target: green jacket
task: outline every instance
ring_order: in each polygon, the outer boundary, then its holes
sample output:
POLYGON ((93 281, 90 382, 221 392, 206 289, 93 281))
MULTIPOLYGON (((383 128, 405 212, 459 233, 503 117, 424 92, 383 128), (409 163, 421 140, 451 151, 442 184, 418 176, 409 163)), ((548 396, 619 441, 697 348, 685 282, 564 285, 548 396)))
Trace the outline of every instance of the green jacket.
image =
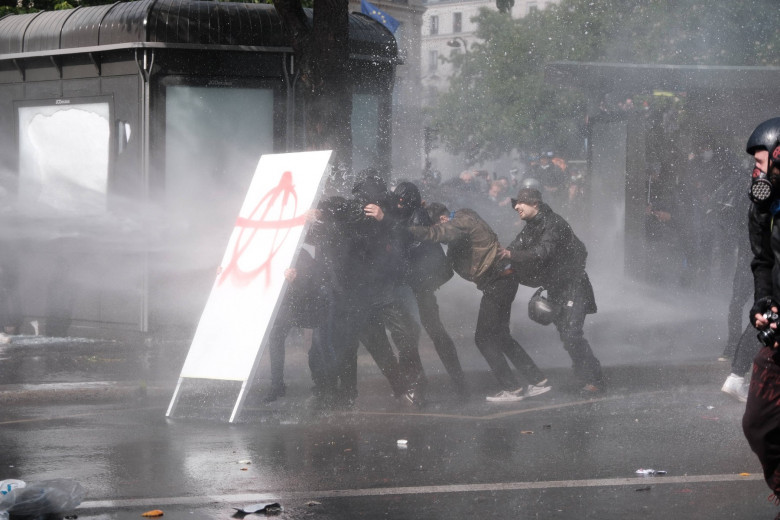
POLYGON ((449 222, 439 223, 429 227, 413 226, 408 229, 415 239, 448 244, 447 256, 451 263, 454 271, 463 278, 476 283, 478 288, 498 277, 507 262, 501 262, 498 256, 500 245, 496 234, 484 220, 474 211, 470 209, 461 209, 451 214, 449 222))

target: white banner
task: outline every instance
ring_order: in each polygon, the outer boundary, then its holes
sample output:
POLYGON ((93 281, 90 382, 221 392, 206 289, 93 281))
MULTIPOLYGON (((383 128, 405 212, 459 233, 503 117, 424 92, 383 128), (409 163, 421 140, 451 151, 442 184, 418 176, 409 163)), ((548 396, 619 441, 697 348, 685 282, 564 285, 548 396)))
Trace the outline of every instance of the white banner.
POLYGON ((181 378, 194 378, 245 381, 249 378, 267 332, 275 317, 277 305, 285 286, 284 271, 292 265, 302 245, 306 224, 306 212, 316 205, 331 151, 265 155, 261 157, 226 250, 181 373, 181 378))

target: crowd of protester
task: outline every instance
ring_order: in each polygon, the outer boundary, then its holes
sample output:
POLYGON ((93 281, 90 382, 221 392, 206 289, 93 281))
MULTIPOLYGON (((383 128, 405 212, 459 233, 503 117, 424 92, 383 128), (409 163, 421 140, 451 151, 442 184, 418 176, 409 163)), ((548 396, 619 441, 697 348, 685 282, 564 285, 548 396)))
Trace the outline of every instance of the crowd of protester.
MULTIPOLYGON (((357 397, 357 350, 362 343, 383 373, 396 397, 418 407, 425 403, 427 382, 417 346, 423 331, 429 336, 458 396, 467 400, 471 395, 454 343, 440 319, 436 291, 453 276, 453 261, 432 235, 427 241, 409 234, 413 227, 449 226, 431 217, 431 207, 473 210, 486 235, 495 234, 490 246, 497 251, 517 238, 527 224, 517 216, 515 193, 528 188, 538 191, 542 203, 564 219, 580 219, 585 203, 585 170, 547 151, 533 158, 523 167, 502 174, 470 169, 443 181, 439 173, 427 169, 419 179, 384 182, 388 175, 370 169, 360 173, 347 196, 331 196, 322 201, 307 239, 317 259, 302 254, 297 267, 288 272, 291 287, 270 335, 271 386, 265 400, 274 401, 285 394, 283 378, 285 337, 294 326, 313 330, 309 358, 316 399, 327 405, 351 405, 357 397)), ((743 308, 753 290, 747 267, 751 252, 745 241, 745 222, 738 217, 748 209, 740 162, 729 150, 704 148, 690 152, 684 165, 648 164, 645 221, 646 275, 655 282, 689 290, 708 291, 714 279, 733 278, 733 295, 729 306, 728 335, 721 359, 733 363, 723 391, 744 402, 747 395, 747 372, 757 345, 751 326, 744 327, 743 308)), ((508 332, 507 301, 492 311, 507 314, 500 319, 478 323, 476 343, 506 393, 521 389, 524 396, 548 387, 544 376, 508 332), (518 379, 506 363, 507 358, 522 376, 518 379)), ((576 338, 561 336, 569 354, 592 367, 586 383, 601 389, 605 384, 588 343, 577 343, 582 337, 581 324, 574 327, 576 338)), ((496 293, 468 275, 458 274, 476 283, 484 296, 496 293)), ((510 307, 515 291, 502 289, 510 307)), ((550 281, 525 284, 532 287, 550 285, 550 281)), ((441 241, 453 250, 454 237, 441 241)))
POLYGON ((551 387, 543 373, 509 333, 510 310, 519 284, 548 288, 549 305, 557 311, 549 320, 555 324, 585 393, 603 392, 606 383, 599 364, 581 330, 587 313, 596 312, 595 299, 584 269, 587 250, 558 212, 575 208, 582 194, 582 174, 551 153, 538 156, 521 175, 515 169, 503 176, 473 169, 443 182, 430 171, 414 182, 402 181, 387 187, 384 173, 369 169, 360 172, 350 194, 327 195, 313 213, 306 241, 315 254, 302 254, 296 266, 285 273, 290 286, 270 335, 271 387, 264 396, 267 403, 284 396, 284 342, 292 327, 312 328, 309 361, 316 407, 352 407, 357 397, 357 352, 362 344, 386 378, 395 398, 417 407, 425 406, 427 381, 418 348, 421 331, 427 332, 452 382, 454 394, 465 400, 472 396, 454 344, 441 321, 435 291, 455 274, 474 283, 482 295, 474 341, 502 388, 498 394, 486 396, 488 402, 512 402, 546 393, 551 387), (523 221, 533 221, 536 226, 522 226, 523 221))

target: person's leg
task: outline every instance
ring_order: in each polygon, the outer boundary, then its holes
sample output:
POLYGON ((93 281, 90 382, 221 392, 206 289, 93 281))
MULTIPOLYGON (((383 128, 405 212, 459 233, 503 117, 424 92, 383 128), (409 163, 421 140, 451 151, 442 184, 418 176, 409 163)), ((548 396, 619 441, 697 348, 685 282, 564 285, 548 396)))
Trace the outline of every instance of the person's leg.
POLYGON ((267 402, 272 402, 285 394, 284 374, 285 352, 285 342, 288 335, 293 326, 293 320, 291 320, 288 310, 283 305, 279 312, 269 334, 269 339, 268 344, 270 367, 271 385, 264 399, 267 402))
POLYGON ((733 357, 731 368, 731 372, 721 387, 721 391, 729 395, 742 402, 746 402, 748 395, 748 384, 745 379, 755 357, 762 347, 762 343, 757 339, 757 332, 752 324, 748 324, 745 328, 737 344, 736 350, 733 357))
POLYGON ((493 283, 495 290, 494 294, 500 302, 501 312, 501 320, 496 329, 497 339, 502 351, 528 383, 534 385, 546 381, 545 376, 532 359, 517 341, 511 336, 510 327, 511 307, 518 289, 518 284, 510 278, 502 278, 493 283))
POLYGON ((483 296, 480 303, 475 340, 479 349, 504 390, 515 390, 521 387, 518 379, 511 369, 505 357, 509 358, 521 374, 532 384, 539 383, 545 379, 544 375, 524 350, 511 336, 509 326, 511 306, 517 291, 517 283, 507 278, 501 278, 483 288, 483 296))
POLYGON ((382 312, 385 325, 390 332, 392 338, 398 350, 398 360, 400 369, 411 389, 415 390, 419 399, 424 391, 427 383, 421 359, 419 353, 419 346, 420 326, 414 318, 407 302, 400 297, 396 297, 391 303, 383 307, 382 312))
POLYGON ((744 318, 744 306, 751 299, 753 292, 753 279, 750 264, 752 253, 748 244, 740 244, 737 254, 737 263, 732 283, 732 292, 728 312, 728 340, 721 358, 729 360, 734 359, 742 335, 744 318))
POLYGON ((554 322, 557 329, 564 348, 571 358, 575 374, 589 390, 603 390, 605 383, 600 363, 593 353, 589 343, 584 337, 583 327, 586 315, 586 302, 583 297, 581 287, 577 287, 571 295, 572 300, 566 300, 554 322))
POLYGON ((324 295, 324 303, 318 327, 313 330, 312 341, 308 358, 312 379, 314 384, 313 393, 315 398, 323 402, 332 398, 337 388, 340 357, 340 353, 337 347, 337 342, 341 331, 337 325, 346 317, 346 298, 344 294, 327 288, 324 295))
POLYGON ((358 396, 357 381, 357 355, 359 347, 359 338, 366 325, 370 309, 363 304, 364 299, 356 295, 351 295, 348 300, 344 314, 338 318, 336 341, 337 357, 339 361, 337 370, 338 388, 336 398, 341 404, 350 405, 354 403, 358 396))
POLYGON ((757 456, 762 466, 765 480, 776 497, 780 498, 780 407, 777 402, 780 395, 780 368, 773 358, 774 349, 763 346, 754 361, 746 407, 742 422, 743 431, 750 447, 757 456))
POLYGON ((502 389, 511 391, 516 390, 521 386, 516 376, 512 371, 498 343, 495 331, 500 325, 503 318, 499 315, 505 311, 490 291, 486 290, 481 298, 478 315, 475 334, 475 342, 480 352, 483 356, 502 389))
POLYGON ((407 384, 402 376, 399 365, 387 336, 385 329, 385 325, 377 308, 374 312, 370 313, 363 330, 360 336, 360 340, 390 384, 395 396, 400 397, 406 390, 407 384))
POLYGON ((414 292, 418 307, 421 324, 431 339, 437 353, 459 394, 464 395, 468 393, 468 389, 465 376, 459 360, 455 344, 442 324, 436 297, 433 290, 423 289, 414 292))
POLYGON ((748 324, 745 328, 739 339, 732 363, 732 373, 742 376, 745 376, 751 368, 753 360, 763 346, 757 336, 758 331, 754 328, 752 324, 748 324))

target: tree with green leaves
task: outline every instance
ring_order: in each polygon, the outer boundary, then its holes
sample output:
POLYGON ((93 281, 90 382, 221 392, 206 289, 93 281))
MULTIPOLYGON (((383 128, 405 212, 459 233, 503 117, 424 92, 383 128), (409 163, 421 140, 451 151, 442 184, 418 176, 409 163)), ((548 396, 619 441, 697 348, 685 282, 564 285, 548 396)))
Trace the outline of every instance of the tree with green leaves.
POLYGON ((586 101, 579 92, 552 87, 544 82, 544 67, 548 62, 562 61, 698 65, 780 65, 780 35, 772 29, 780 20, 780 13, 775 0, 747 0, 739 2, 715 2, 699 0, 563 0, 521 19, 512 19, 500 13, 484 9, 476 18, 478 43, 471 45, 470 52, 453 56, 455 71, 448 91, 442 94, 431 116, 440 137, 450 151, 464 154, 471 163, 492 159, 512 150, 572 149, 573 142, 581 142, 578 132, 586 112, 586 101))

